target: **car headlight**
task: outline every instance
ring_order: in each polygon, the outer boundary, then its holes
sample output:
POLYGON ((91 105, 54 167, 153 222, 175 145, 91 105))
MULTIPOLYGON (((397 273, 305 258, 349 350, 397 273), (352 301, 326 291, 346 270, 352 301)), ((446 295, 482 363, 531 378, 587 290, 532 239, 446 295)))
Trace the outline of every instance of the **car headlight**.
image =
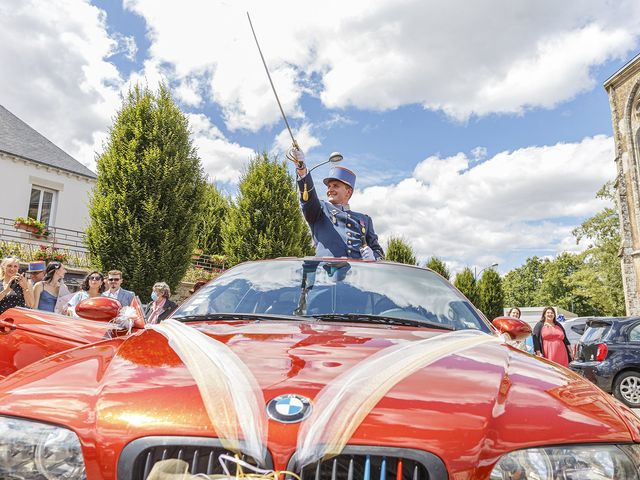
POLYGON ((640 445, 583 445, 581 446, 570 446, 539 448, 515 451, 501 457, 495 466, 490 476, 490 480, 552 480, 556 479, 569 480, 599 480, 632 479, 638 478, 638 474, 640 470, 640 445))
POLYGON ((73 431, 57 426, 31 421, 9 417, 0 417, 0 479, 48 480, 77 480, 86 479, 85 468, 79 439, 73 431))

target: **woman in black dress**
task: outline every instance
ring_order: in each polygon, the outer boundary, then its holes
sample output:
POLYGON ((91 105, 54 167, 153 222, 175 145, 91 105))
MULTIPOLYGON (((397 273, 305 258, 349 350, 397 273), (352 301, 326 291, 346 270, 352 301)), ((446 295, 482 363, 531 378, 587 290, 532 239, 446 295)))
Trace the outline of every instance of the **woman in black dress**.
POLYGON ((6 310, 13 307, 24 307, 33 308, 34 304, 34 300, 33 291, 29 282, 23 274, 19 274, 19 259, 15 257, 6 257, 0 263, 0 314, 6 310))

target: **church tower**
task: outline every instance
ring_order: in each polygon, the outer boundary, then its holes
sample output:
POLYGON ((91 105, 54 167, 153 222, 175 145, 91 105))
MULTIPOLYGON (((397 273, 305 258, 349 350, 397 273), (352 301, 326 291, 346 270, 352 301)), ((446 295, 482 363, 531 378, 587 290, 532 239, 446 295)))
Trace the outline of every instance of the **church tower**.
POLYGON ((615 145, 615 160, 617 168, 616 188, 617 192, 617 203, 620 221, 621 247, 620 251, 626 310, 628 315, 640 315, 640 115, 640 55, 638 55, 603 83, 609 95, 615 145))

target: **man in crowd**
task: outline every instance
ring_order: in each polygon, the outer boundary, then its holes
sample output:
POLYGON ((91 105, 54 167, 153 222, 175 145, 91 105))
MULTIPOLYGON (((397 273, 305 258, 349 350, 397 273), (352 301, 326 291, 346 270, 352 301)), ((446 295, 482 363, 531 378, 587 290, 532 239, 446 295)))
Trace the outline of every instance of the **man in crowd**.
POLYGON ((301 194, 300 202, 304 216, 310 227, 317 256, 330 257, 343 257, 370 260, 377 260, 384 259, 384 252, 378 241, 378 237, 374 230, 372 219, 368 215, 350 210, 349 202, 355 186, 356 175, 350 170, 343 167, 333 166, 328 175, 323 181, 327 188, 328 202, 319 199, 311 177, 304 162, 304 154, 299 150, 292 147, 287 154, 288 158, 294 162, 298 178, 298 184, 301 194))
POLYGON ((44 277, 46 269, 46 262, 42 261, 35 261, 29 263, 27 272, 29 276, 32 288, 36 283, 41 282, 44 277))
POLYGON ((122 306, 130 306, 135 294, 134 292, 121 288, 122 278, 122 272, 118 270, 112 270, 108 272, 107 279, 107 290, 101 295, 118 300, 122 306))

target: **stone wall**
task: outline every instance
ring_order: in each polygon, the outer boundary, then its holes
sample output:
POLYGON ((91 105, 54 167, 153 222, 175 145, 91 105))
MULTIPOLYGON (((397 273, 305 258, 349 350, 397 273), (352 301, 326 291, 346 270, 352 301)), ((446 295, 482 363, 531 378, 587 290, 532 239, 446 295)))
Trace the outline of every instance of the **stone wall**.
POLYGON ((615 147, 617 205, 620 218, 621 247, 620 252, 627 315, 640 315, 640 170, 639 166, 640 150, 638 143, 640 139, 640 56, 637 56, 605 82, 604 86, 609 95, 612 116, 615 147))

